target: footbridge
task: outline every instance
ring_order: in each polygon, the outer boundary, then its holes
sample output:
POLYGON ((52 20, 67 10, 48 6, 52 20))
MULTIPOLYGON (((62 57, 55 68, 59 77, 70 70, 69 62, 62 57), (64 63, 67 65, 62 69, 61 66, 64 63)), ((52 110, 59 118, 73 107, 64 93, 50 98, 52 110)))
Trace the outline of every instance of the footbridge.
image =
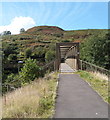
MULTIPOLYGON (((56 43, 56 69, 57 71, 61 71, 62 72, 63 71, 64 73, 64 69, 68 69, 70 67, 72 68, 70 69, 74 69, 70 71, 72 72, 78 70, 79 70, 80 66, 79 57, 79 43, 75 43, 71 42, 73 43, 67 42, 69 43, 56 43), (68 67, 66 66, 69 65, 68 67)), ((68 72, 70 72, 69 70, 68 72)))

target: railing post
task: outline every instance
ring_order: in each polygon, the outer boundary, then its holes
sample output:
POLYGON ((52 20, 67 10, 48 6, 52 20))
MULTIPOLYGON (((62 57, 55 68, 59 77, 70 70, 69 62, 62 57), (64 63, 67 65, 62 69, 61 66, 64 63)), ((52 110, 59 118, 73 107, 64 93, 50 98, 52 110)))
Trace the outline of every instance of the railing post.
POLYGON ((82 71, 82 60, 80 60, 80 68, 82 71))
POLYGON ((56 59, 54 62, 54 71, 56 71, 56 59))
POLYGON ((77 60, 77 69, 78 71, 80 67, 79 54, 79 42, 77 45, 77 49, 76 47, 77 51, 77 58, 76 56, 77 60))

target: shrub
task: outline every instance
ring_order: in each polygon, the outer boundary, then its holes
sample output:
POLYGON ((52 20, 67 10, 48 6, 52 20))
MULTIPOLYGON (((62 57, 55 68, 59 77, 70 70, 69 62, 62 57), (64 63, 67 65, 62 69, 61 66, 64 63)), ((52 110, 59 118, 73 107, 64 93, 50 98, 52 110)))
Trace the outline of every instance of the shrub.
POLYGON ((26 60, 24 65, 22 69, 21 68, 21 72, 19 72, 20 77, 22 84, 23 84, 33 81, 37 76, 37 79, 40 75, 40 67, 36 64, 36 60, 30 59, 30 58, 26 60))
POLYGON ((48 62, 52 61, 55 57, 55 52, 53 51, 48 51, 45 56, 46 61, 48 62))
POLYGON ((16 45, 14 44, 3 43, 3 49, 5 57, 8 57, 8 55, 13 54, 17 54, 18 53, 18 49, 16 45))
POLYGON ((15 54, 11 54, 8 56, 8 60, 13 61, 13 60, 17 60, 17 55, 15 54))
POLYGON ((33 52, 33 56, 37 58, 38 57, 42 58, 46 56, 45 55, 46 49, 43 47, 38 47, 36 48, 35 48, 33 52))
POLYGON ((31 49, 26 49, 25 54, 26 59, 27 58, 31 57, 32 51, 31 49))

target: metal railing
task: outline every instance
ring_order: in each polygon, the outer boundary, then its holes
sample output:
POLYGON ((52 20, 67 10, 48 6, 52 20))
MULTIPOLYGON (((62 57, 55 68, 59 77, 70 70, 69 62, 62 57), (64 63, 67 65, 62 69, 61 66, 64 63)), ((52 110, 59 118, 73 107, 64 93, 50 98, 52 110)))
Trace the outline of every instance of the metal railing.
POLYGON ((80 69, 83 70, 84 70, 92 72, 98 72, 102 74, 107 75, 109 78, 110 74, 110 70, 108 70, 104 68, 100 67, 88 62, 82 60, 78 60, 80 61, 80 69))
POLYGON ((57 59, 53 60, 42 67, 42 72, 46 72, 49 71, 47 72, 55 71, 56 60, 57 59))

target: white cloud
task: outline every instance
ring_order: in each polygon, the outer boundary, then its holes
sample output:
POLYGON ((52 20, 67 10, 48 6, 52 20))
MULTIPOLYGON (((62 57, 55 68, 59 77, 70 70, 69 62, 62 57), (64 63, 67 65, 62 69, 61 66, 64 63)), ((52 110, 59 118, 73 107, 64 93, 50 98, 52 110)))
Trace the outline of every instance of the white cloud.
POLYGON ((16 17, 13 19, 12 20, 10 24, 5 26, 0 26, 0 33, 6 30, 12 31, 10 32, 13 34, 19 34, 20 29, 23 28, 26 30, 36 25, 35 21, 30 17, 25 17, 19 16, 21 17, 16 17))

